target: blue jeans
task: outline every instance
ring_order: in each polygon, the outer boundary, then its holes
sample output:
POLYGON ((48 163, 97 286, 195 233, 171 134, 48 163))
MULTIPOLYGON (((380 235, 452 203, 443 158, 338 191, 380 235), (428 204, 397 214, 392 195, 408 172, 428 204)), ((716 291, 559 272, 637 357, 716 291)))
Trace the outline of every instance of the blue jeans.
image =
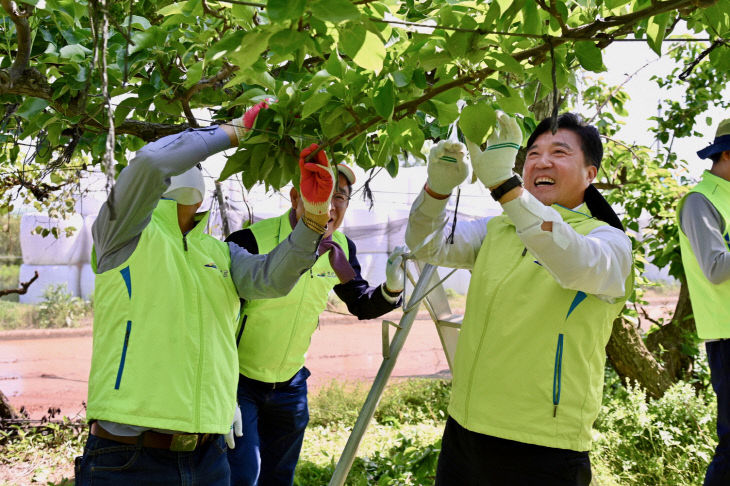
POLYGON ((274 388, 273 384, 260 382, 239 374, 238 399, 243 421, 243 436, 235 438, 236 448, 228 451, 228 459, 231 471, 231 482, 232 486, 275 485, 289 486, 293 484, 294 474, 309 417, 306 380, 311 374, 304 366, 288 383, 274 388))
POLYGON ((711 375, 711 382, 717 397, 717 433, 719 441, 713 458, 707 470, 704 483, 705 486, 730 485, 730 339, 721 341, 707 342, 706 349, 711 375))
POLYGON ((99 484, 115 486, 147 485, 216 486, 228 486, 230 482, 230 472, 226 457, 226 446, 222 434, 193 451, 187 452, 177 452, 161 449, 124 444, 89 434, 82 458, 77 458, 75 486, 89 486, 93 484, 99 484))
POLYGON ((463 427, 449 415, 445 428, 437 466, 435 486, 504 486, 508 485, 531 486, 588 486, 591 482, 591 466, 588 452, 560 449, 524 443, 491 436, 471 431, 463 427))

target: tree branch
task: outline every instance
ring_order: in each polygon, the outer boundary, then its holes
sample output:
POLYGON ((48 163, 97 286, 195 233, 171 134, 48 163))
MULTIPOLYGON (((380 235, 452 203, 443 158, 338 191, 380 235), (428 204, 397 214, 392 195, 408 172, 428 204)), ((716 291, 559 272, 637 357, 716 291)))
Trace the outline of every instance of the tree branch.
POLYGON ((38 279, 39 276, 36 270, 33 277, 28 281, 20 284, 20 288, 12 289, 8 289, 0 290, 0 297, 11 294, 16 294, 21 295, 26 294, 29 287, 34 281, 38 279))
POLYGON ((33 6, 25 5, 24 10, 20 11, 15 9, 15 2, 8 0, 0 0, 0 3, 15 25, 16 29, 18 53, 9 71, 10 83, 13 84, 17 81, 28 67, 32 45, 32 38, 28 18, 31 14, 34 8, 33 6))

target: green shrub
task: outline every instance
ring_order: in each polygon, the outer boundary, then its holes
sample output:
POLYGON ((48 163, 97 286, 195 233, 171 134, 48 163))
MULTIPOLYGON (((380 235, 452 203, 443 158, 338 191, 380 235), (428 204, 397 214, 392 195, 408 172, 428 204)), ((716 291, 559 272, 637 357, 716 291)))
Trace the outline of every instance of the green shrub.
POLYGON ((46 289, 43 295, 44 299, 39 305, 38 316, 38 328, 74 327, 78 325, 78 321, 90 311, 89 306, 83 300, 68 293, 66 283, 57 285, 49 285, 46 289))
POLYGON ((604 399, 604 403, 594 427, 595 438, 592 456, 596 469, 609 471, 617 484, 656 485, 656 486, 701 485, 706 468, 712 456, 717 439, 715 433, 716 404, 713 393, 698 392, 692 384, 681 382, 671 387, 661 399, 647 399, 645 392, 637 387, 630 387, 623 392, 607 393, 604 399))
POLYGON ((35 306, 27 304, 22 304, 15 302, 7 302, 0 299, 0 330, 8 330, 34 328, 38 312, 35 306))

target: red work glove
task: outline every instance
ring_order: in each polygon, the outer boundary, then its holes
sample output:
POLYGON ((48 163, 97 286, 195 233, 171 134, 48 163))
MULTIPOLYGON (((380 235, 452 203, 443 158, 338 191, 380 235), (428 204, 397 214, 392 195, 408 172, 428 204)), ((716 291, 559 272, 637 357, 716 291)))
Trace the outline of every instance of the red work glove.
POLYGON ((301 151, 300 156, 299 163, 301 175, 300 190, 305 210, 312 214, 320 215, 327 214, 330 208, 330 201, 333 193, 334 185, 334 178, 325 152, 322 150, 305 162, 306 157, 318 148, 318 144, 313 144, 301 151))
POLYGON ((268 102, 272 100, 267 100, 259 103, 248 109, 242 117, 233 121, 232 123, 239 142, 244 139, 246 134, 251 130, 260 111, 269 108, 268 102))

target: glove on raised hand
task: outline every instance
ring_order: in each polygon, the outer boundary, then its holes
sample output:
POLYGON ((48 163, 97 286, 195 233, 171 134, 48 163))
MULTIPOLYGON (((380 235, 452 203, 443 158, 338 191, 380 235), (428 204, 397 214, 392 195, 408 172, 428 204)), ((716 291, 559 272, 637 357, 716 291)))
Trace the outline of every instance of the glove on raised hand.
POLYGON ((436 193, 446 195, 451 193, 453 189, 464 181, 468 174, 468 167, 464 160, 465 152, 465 148, 463 144, 459 142, 444 141, 442 140, 432 147, 429 153, 427 170, 428 176, 427 184, 430 189, 436 193))
POLYGON ((227 434, 225 434, 225 441, 229 449, 234 449, 235 447, 234 432, 236 437, 243 437, 242 420, 242 416, 240 408, 237 404, 235 410, 234 419, 231 428, 227 434))
POLYGON ((404 282, 403 254, 407 253, 408 249, 406 246, 398 246, 392 251, 387 260, 386 269, 386 284, 387 290, 393 293, 402 291, 404 282))
POLYGON ((475 174, 484 185, 488 189, 510 178, 513 174, 516 156, 522 140, 522 132, 515 119, 502 112, 498 112, 497 117, 498 125, 488 139, 486 148, 483 153, 479 146, 467 139, 466 142, 470 155, 472 166, 475 174))
POLYGON ((270 107, 266 100, 259 103, 248 109, 241 118, 234 120, 232 124, 237 137, 240 142, 251 129, 252 128, 259 113, 263 109, 267 109, 270 107))
POLYGON ((330 208, 330 203, 334 187, 334 177, 324 150, 319 151, 311 158, 307 161, 304 160, 319 147, 317 144, 313 144, 301 151, 299 161, 301 176, 300 191, 306 213, 321 215, 327 214, 330 208))

